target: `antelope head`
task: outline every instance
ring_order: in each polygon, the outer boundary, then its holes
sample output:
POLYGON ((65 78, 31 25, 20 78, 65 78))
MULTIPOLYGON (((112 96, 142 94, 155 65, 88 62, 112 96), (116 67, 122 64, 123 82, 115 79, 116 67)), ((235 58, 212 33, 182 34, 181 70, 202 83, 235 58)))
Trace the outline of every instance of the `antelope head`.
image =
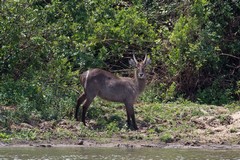
POLYGON ((144 79, 146 78, 145 69, 147 65, 151 63, 150 57, 149 59, 146 53, 145 56, 145 57, 143 61, 142 62, 138 62, 135 56, 135 54, 133 54, 133 59, 132 59, 129 61, 130 65, 136 68, 135 73, 135 78, 140 79, 144 79))

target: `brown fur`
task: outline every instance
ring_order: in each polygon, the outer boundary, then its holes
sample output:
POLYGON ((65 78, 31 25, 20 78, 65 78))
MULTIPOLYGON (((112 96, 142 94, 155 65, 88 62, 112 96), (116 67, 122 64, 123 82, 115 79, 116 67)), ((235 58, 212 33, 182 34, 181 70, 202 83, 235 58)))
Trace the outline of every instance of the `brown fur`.
POLYGON ((132 118, 133 128, 137 130, 137 126, 135 120, 134 110, 133 106, 136 100, 140 93, 144 90, 146 81, 145 70, 146 65, 151 61, 146 57, 143 62, 138 63, 135 58, 130 62, 136 67, 135 74, 134 78, 124 77, 118 77, 107 71, 98 68, 89 70, 85 72, 80 75, 80 80, 81 84, 84 88, 84 92, 78 99, 76 107, 75 118, 79 121, 78 115, 79 107, 83 102, 82 111, 82 121, 86 126, 85 117, 86 113, 89 106, 92 102, 95 97, 98 96, 103 99, 110 101, 124 103, 126 108, 127 114, 127 122, 130 127, 131 123, 132 118))

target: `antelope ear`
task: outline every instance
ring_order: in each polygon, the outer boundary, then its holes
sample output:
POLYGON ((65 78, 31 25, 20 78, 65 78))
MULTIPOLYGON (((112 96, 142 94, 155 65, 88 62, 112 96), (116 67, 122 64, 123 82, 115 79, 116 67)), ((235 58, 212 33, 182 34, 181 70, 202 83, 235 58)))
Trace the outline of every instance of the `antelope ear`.
POLYGON ((137 66, 136 62, 132 59, 130 59, 129 62, 130 66, 135 67, 137 66))

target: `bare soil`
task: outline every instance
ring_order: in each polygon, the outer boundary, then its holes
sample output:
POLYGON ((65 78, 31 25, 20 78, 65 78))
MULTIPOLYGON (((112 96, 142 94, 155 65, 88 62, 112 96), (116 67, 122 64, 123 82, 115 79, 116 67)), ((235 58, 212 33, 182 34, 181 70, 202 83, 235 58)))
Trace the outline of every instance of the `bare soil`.
POLYGON ((240 145, 240 111, 231 114, 230 115, 228 110, 224 108, 217 108, 219 109, 212 112, 217 112, 212 115, 199 117, 194 117, 190 120, 197 125, 197 129, 194 131, 195 139, 197 139, 202 143, 226 144, 232 144, 234 143, 240 145))

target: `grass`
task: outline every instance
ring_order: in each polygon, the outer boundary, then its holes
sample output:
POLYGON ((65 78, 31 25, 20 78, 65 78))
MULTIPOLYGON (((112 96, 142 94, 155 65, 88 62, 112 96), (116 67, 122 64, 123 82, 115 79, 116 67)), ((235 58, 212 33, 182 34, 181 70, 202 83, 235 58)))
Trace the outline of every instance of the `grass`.
MULTIPOLYGON (((187 101, 164 103, 159 103, 155 102, 151 103, 137 103, 135 106, 136 120, 140 130, 136 131, 132 131, 126 127, 126 112, 124 106, 121 104, 104 101, 100 99, 96 99, 89 109, 88 111, 87 118, 88 127, 86 127, 72 119, 72 117, 66 118, 59 121, 51 121, 41 122, 47 124, 37 124, 34 126, 23 125, 23 123, 16 124, 21 127, 11 128, 3 128, 0 132, 0 141, 9 142, 16 140, 37 141, 41 140, 45 141, 60 140, 67 140, 76 141, 79 139, 92 139, 100 142, 107 138, 118 138, 132 141, 133 140, 158 140, 167 143, 180 141, 188 138, 188 136, 195 136, 191 135, 196 128, 195 124, 191 122, 191 117, 198 117, 211 114, 211 110, 219 106, 207 105, 201 105, 187 101)), ((236 104, 232 104, 225 107, 230 109, 231 112, 236 111, 240 107, 236 104)), ((236 132, 236 129, 232 128, 231 132, 236 132)), ((219 116, 219 119, 226 118, 219 116)))

